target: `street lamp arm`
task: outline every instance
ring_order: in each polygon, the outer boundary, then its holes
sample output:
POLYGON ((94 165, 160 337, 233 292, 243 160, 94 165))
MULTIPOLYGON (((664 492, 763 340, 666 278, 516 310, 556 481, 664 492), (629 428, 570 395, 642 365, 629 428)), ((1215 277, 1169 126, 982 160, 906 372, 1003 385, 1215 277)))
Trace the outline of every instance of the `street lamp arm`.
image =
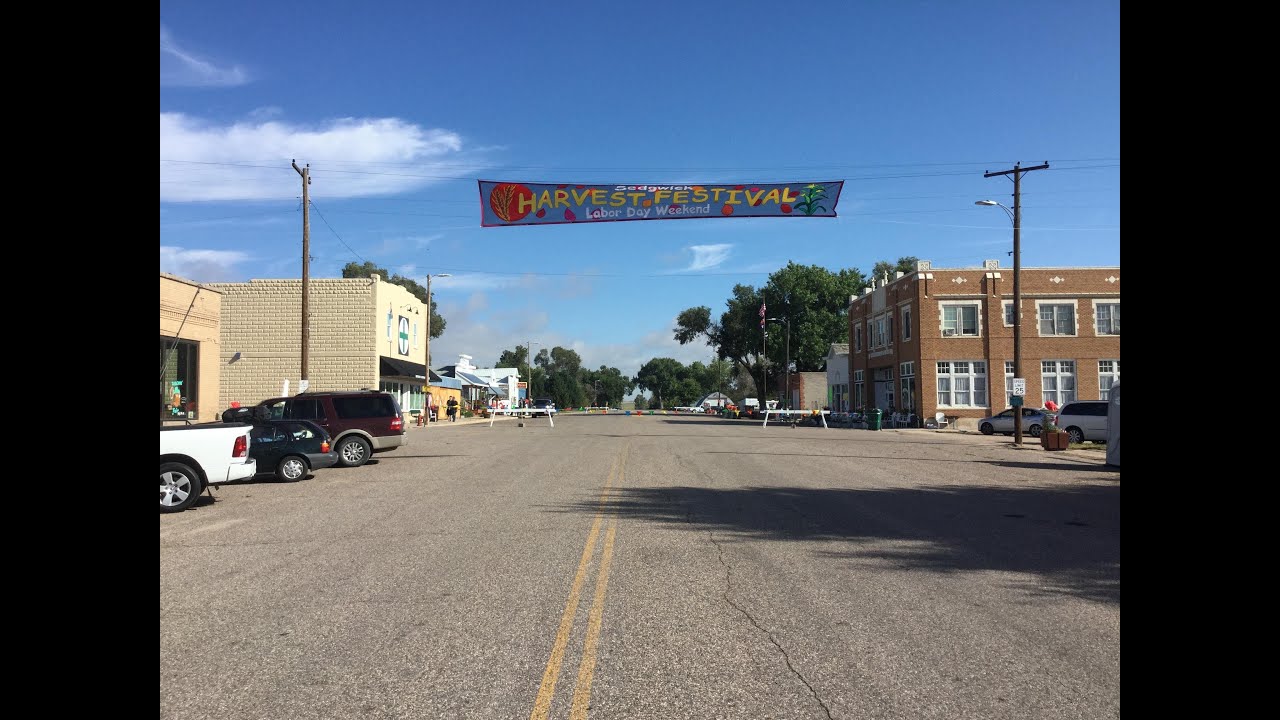
POLYGON ((1015 222, 1015 217, 1013 211, 1003 204, 993 200, 981 200, 975 202, 975 205, 986 206, 997 206, 1004 210, 1008 216, 1011 222, 1015 222))

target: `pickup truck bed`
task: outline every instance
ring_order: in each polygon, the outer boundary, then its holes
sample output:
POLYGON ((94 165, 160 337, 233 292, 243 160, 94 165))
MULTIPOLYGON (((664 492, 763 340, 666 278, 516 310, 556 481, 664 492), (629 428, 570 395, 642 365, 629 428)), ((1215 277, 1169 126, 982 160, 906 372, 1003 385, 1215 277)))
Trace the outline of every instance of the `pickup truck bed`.
POLYGON ((203 423, 203 424, 162 427, 160 431, 160 512, 179 512, 191 506, 206 486, 252 478, 256 472, 256 461, 248 455, 252 425, 243 423, 203 423))

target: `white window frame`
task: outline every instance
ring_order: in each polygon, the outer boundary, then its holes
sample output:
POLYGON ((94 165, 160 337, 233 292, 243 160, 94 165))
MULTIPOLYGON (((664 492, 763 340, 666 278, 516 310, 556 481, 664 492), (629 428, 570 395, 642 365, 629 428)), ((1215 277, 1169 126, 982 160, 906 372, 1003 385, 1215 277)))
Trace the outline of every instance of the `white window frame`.
POLYGON ((936 363, 937 373, 936 387, 938 408, 989 408, 988 400, 989 386, 987 379, 988 363, 984 360, 943 360, 936 363), (969 404, 955 404, 955 395, 966 392, 969 396, 969 404), (967 381, 968 391, 956 391, 954 380, 963 379, 967 381), (957 364, 964 364, 963 371, 957 371, 957 364), (982 372, 975 371, 977 366, 982 366, 982 372), (945 400, 941 395, 945 392, 947 396, 945 400), (946 390, 943 389, 945 380, 946 390))
MULTIPOLYGON (((975 300, 971 301, 953 301, 939 302, 939 335, 944 338, 965 338, 982 337, 983 330, 982 323, 981 301, 975 300), (969 307, 974 309, 975 323, 975 333, 971 335, 956 331, 948 335, 946 323, 946 310, 949 306, 958 308, 969 307)), ((963 326, 963 318, 958 316, 959 325, 963 326)))
POLYGON ((1042 337, 1077 337, 1079 333, 1079 319, 1078 304, 1076 300, 1041 300, 1036 302, 1036 325, 1038 335, 1042 337), (1055 333, 1043 334, 1041 314, 1041 309, 1045 307, 1059 307, 1069 305, 1072 309, 1072 333, 1056 333, 1057 322, 1056 313, 1054 320, 1055 333))
POLYGON ((1120 360, 1118 359, 1099 359, 1098 363, 1099 371, 1099 400, 1109 400, 1109 395, 1110 387, 1119 382, 1120 378, 1120 360), (1113 382, 1105 388, 1103 386, 1103 379, 1110 378, 1113 382), (1113 363, 1111 369, 1104 371, 1103 366, 1104 363, 1113 363))
POLYGON ((1013 393, 1013 382, 1015 369, 1015 365, 1014 361, 1005 361, 1005 397, 1006 399, 1004 407, 1000 409, 1001 411, 1005 408, 1011 407, 1011 400, 1013 393))
POLYGON ((1120 300, 1116 299, 1096 300, 1093 300, 1094 320, 1094 328, 1095 336, 1102 337, 1118 337, 1120 333, 1118 328, 1120 323, 1118 319, 1114 318, 1111 319, 1112 324, 1117 328, 1115 333, 1102 333, 1099 326, 1099 308, 1102 306, 1110 306, 1114 305, 1117 309, 1116 315, 1120 314, 1119 313, 1120 300))
POLYGON ((1078 363, 1071 359, 1046 359, 1041 361, 1041 389, 1043 401, 1054 400, 1059 407, 1078 399, 1078 363), (1068 391, 1063 389, 1062 379, 1070 379, 1071 387, 1068 391), (1046 363, 1054 363, 1054 369, 1050 372, 1045 372, 1046 363), (1067 372, 1062 372, 1063 363, 1070 363, 1071 370, 1067 372), (1049 378, 1055 379, 1053 383, 1047 382, 1049 378))
POLYGON ((416 349, 418 346, 418 323, 415 321, 413 324, 413 347, 416 349))
POLYGON ((902 317, 901 321, 902 331, 902 340, 905 342, 912 340, 911 321, 911 307, 909 303, 901 309, 902 317))
POLYGON ((865 395, 864 370, 855 370, 853 387, 854 393, 852 401, 852 409, 860 412, 865 403, 865 395))
POLYGON ((918 388, 915 381, 914 361, 900 363, 899 384, 899 409, 903 412, 918 412, 918 388))
MULTIPOLYGON (((1013 327, 1015 323, 1009 319, 1010 310, 1013 309, 1014 303, 1011 299, 1002 303, 1002 318, 1004 327, 1013 327)), ((1016 311, 1014 316, 1016 320, 1016 311)))
POLYGON ((391 309, 389 309, 387 314, 386 333, 386 339, 389 340, 391 339, 391 329, 393 318, 393 313, 391 309))

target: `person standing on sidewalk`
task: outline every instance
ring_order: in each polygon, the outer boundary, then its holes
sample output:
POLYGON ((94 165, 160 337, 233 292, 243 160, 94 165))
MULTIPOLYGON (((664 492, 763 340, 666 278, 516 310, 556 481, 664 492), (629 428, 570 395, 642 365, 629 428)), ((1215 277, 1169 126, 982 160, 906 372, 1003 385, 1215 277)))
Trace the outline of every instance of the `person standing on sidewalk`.
POLYGON ((447 413, 450 422, 456 422, 456 420, 458 409, 458 402, 456 398, 450 397, 447 402, 447 413))

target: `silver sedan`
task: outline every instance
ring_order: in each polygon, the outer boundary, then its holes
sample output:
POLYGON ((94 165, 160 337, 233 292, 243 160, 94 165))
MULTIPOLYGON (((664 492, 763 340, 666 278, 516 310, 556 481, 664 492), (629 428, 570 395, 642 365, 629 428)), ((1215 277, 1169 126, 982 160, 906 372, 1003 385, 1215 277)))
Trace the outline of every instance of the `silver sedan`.
MULTIPOLYGON (((1015 431, 1014 422, 1015 409, 1010 408, 996 415, 984 418, 979 421, 979 430, 986 435, 991 435, 998 432, 1011 436, 1015 431)), ((1039 437, 1046 422, 1043 409, 1023 407, 1022 412, 1023 431, 1033 437, 1039 437)))

